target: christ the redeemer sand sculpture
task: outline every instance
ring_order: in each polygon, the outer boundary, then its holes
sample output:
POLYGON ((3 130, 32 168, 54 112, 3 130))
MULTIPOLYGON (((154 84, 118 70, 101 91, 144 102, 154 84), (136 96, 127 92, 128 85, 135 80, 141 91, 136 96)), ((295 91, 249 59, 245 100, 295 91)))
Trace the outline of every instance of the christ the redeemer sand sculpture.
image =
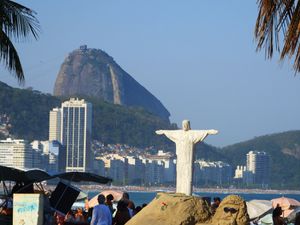
POLYGON ((192 193, 193 169, 194 155, 194 148, 197 143, 202 141, 209 135, 217 134, 219 132, 216 130, 190 130, 190 123, 187 119, 182 122, 182 130, 157 130, 155 134, 161 135, 163 134, 171 140, 176 144, 177 165, 176 168, 176 193, 183 193, 187 195, 191 195, 192 193))

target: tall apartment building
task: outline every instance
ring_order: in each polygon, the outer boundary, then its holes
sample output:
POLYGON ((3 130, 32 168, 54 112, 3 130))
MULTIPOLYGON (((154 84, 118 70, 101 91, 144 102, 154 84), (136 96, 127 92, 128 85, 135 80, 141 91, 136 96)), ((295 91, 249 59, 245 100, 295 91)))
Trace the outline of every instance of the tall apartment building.
POLYGON ((49 116, 49 141, 56 141, 54 140, 61 142, 61 109, 59 108, 54 108, 54 109, 50 111, 49 116))
POLYGON ((8 138, 5 140, 0 140, 0 165, 5 166, 11 167, 15 167, 20 169, 31 168, 33 167, 33 151, 30 144, 26 141, 21 139, 14 139, 8 138))
POLYGON ((269 178, 270 162, 269 155, 265 152, 254 151, 250 151, 247 155, 247 170, 250 171, 254 174, 254 183, 263 185, 267 185, 269 182, 269 178))
POLYGON ((75 99, 74 97, 69 100, 62 103, 61 110, 61 140, 62 144, 66 147, 66 171, 79 171, 84 172, 93 170, 93 156, 91 148, 92 119, 92 105, 84 100, 75 99))

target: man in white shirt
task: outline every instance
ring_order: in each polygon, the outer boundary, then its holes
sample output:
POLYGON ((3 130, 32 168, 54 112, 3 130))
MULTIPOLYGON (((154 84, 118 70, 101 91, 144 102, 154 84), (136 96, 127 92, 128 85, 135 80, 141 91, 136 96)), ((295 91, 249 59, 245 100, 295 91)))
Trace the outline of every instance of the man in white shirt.
POLYGON ((101 194, 99 195, 98 196, 98 201, 99 205, 96 205, 93 210, 92 219, 90 225, 112 225, 112 218, 110 210, 105 204, 105 196, 101 194))

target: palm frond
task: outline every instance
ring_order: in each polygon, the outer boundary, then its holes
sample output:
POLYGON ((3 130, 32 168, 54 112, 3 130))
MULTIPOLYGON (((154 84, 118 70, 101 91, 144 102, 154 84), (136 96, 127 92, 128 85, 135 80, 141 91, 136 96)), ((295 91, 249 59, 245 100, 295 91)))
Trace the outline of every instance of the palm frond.
POLYGON ((36 13, 30 9, 17 3, 7 0, 0 0, 0 6, 1 20, 2 29, 6 34, 10 38, 14 37, 17 40, 21 40, 27 38, 31 35, 36 39, 38 38, 38 34, 40 30, 39 22, 35 16, 36 13))
POLYGON ((35 16, 36 13, 30 9, 24 6, 9 0, 0 0, 0 24, 1 28, 0 33, 0 61, 4 62, 6 68, 16 76, 20 84, 24 83, 24 74, 20 60, 17 52, 11 41, 13 37, 16 41, 27 39, 31 34, 36 39, 38 38, 38 34, 40 30, 39 22, 35 16))
POLYGON ((0 31, 0 61, 3 61, 6 68, 16 76, 18 80, 21 84, 24 82, 24 75, 21 63, 17 52, 9 38, 3 31, 0 31))
POLYGON ((258 0, 259 11, 255 27, 255 37, 257 41, 257 50, 265 49, 265 53, 268 59, 273 57, 274 47, 280 54, 280 60, 282 60, 286 57, 290 58, 295 57, 294 64, 294 68, 296 72, 300 72, 300 45, 299 41, 300 35, 300 2, 295 0, 258 0), (281 50, 280 43, 283 42, 283 47, 281 50), (280 37, 284 38, 281 42, 280 37))

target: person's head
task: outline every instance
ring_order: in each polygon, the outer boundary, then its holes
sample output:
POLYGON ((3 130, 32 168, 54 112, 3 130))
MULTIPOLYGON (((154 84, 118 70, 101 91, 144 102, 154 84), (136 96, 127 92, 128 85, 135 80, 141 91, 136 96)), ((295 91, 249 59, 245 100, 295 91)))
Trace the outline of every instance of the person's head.
POLYGON ((190 126, 190 121, 188 120, 183 120, 182 125, 182 129, 185 131, 187 131, 191 129, 190 126))
POLYGON ((126 201, 124 200, 120 200, 117 205, 117 210, 122 211, 127 210, 127 205, 128 205, 126 201))
POLYGON ((221 201, 222 200, 218 197, 214 197, 214 199, 213 199, 215 204, 219 205, 221 201))
POLYGON ((106 200, 109 202, 113 201, 114 198, 112 194, 110 194, 106 196, 106 200))
POLYGON ((124 192, 122 196, 123 199, 125 199, 129 200, 130 198, 129 199, 129 194, 126 192, 124 192))
POLYGON ((100 204, 104 204, 105 200, 105 196, 101 194, 99 194, 97 200, 98 198, 98 203, 100 204))

